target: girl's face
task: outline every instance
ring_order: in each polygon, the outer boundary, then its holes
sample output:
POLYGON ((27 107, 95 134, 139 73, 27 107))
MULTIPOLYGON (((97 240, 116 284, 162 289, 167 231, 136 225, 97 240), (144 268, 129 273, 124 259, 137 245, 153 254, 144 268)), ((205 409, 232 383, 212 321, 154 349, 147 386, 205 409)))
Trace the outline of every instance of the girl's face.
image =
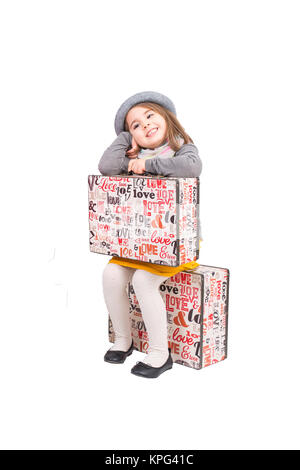
POLYGON ((127 113, 126 120, 130 133, 136 142, 140 147, 152 149, 159 147, 166 139, 167 129, 166 121, 160 114, 145 107, 139 106, 135 106, 127 113))

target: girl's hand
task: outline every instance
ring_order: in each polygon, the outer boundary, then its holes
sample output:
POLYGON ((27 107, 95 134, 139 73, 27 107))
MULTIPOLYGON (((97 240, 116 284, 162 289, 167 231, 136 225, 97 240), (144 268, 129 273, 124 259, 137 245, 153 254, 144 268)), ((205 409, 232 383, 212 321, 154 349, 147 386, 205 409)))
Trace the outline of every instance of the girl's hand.
POLYGON ((128 168, 128 172, 132 171, 137 174, 143 174, 145 171, 145 160, 141 159, 134 159, 129 162, 128 168))
POLYGON ((131 144, 132 148, 126 152, 126 156, 129 158, 136 158, 140 150, 139 146, 138 146, 133 137, 132 138, 132 142, 131 144))

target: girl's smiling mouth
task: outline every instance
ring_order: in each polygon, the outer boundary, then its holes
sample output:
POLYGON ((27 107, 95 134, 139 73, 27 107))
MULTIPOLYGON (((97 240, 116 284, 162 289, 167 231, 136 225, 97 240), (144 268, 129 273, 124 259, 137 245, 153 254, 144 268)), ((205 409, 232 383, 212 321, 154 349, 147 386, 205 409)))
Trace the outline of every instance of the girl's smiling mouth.
POLYGON ((150 137, 155 134, 158 130, 158 128, 155 128, 151 129, 151 130, 147 132, 146 137, 150 137))

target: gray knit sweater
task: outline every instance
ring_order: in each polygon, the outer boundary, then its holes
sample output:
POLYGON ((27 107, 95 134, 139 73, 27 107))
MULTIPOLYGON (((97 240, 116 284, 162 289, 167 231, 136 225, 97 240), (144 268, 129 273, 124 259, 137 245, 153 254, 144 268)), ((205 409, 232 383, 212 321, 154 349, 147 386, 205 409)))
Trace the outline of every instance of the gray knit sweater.
MULTIPOLYGON (((194 144, 185 144, 170 158, 156 157, 145 160, 145 170, 147 173, 169 177, 198 177, 202 169, 202 165, 197 148, 194 144)), ((98 168, 101 174, 106 176, 110 176, 128 173, 128 166, 130 159, 125 155, 127 150, 131 147, 131 137, 130 133, 125 131, 120 133, 111 145, 106 149, 99 162, 98 168)))

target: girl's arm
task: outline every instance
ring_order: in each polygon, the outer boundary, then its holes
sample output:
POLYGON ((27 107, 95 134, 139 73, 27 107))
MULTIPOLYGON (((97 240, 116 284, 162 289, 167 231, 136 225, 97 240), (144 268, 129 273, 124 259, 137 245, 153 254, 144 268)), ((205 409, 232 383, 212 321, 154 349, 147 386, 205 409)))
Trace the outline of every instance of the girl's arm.
POLYGON ((101 174, 105 176, 112 176, 129 172, 128 171, 128 165, 131 159, 125 156, 127 151, 131 146, 132 140, 130 133, 123 131, 119 135, 110 146, 106 149, 101 158, 98 165, 98 168, 101 174))
POLYGON ((197 147, 193 144, 184 144, 176 153, 173 157, 168 158, 158 157, 145 160, 145 171, 154 174, 172 177, 198 177, 201 173, 202 167, 202 163, 198 153, 197 147))

